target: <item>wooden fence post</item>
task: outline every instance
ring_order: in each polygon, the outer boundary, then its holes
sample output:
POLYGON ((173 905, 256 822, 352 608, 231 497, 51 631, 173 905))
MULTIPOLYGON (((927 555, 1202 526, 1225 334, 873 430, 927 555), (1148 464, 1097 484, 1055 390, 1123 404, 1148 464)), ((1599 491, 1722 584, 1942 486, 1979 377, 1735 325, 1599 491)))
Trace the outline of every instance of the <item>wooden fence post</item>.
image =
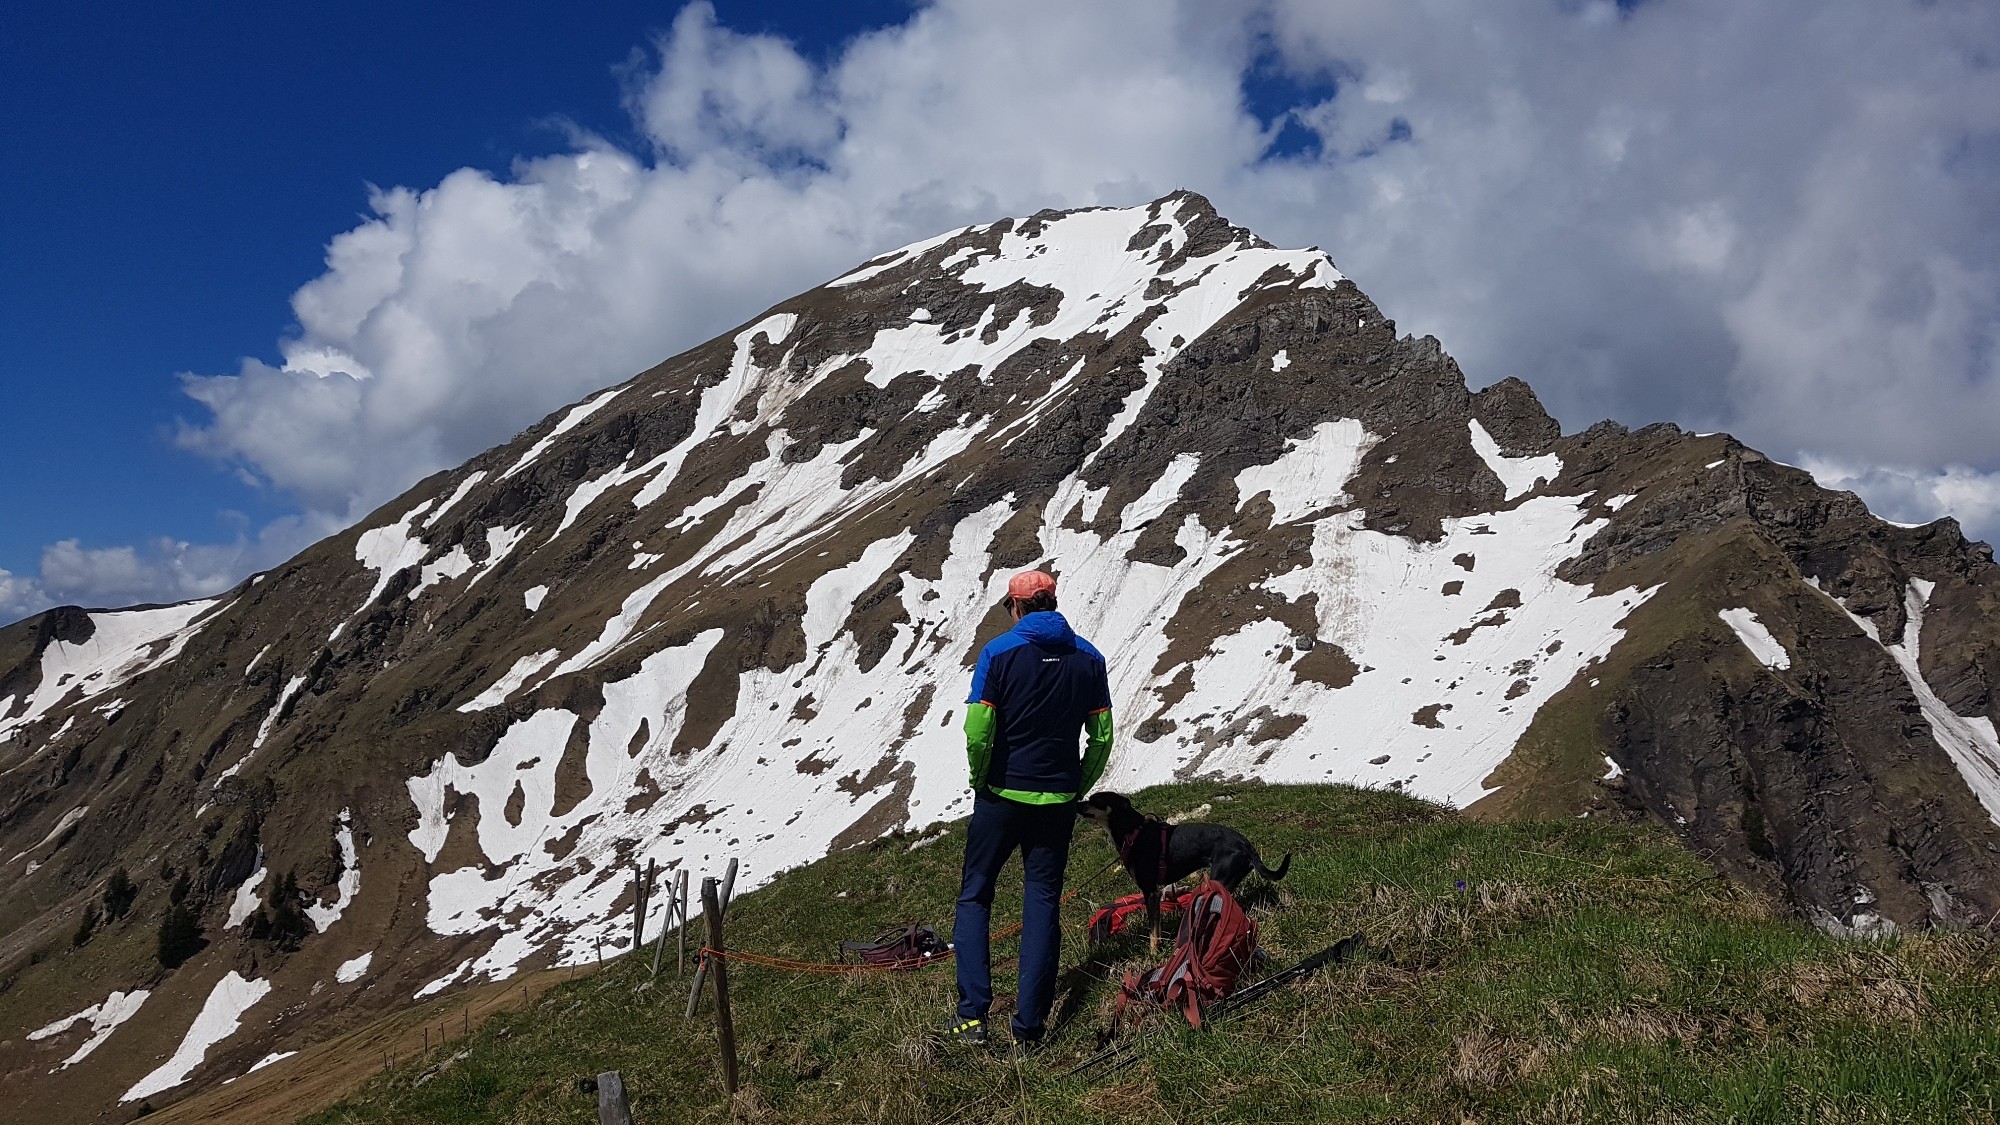
POLYGON ((679 918, 677 964, 677 974, 686 974, 686 930, 689 920, 689 877, 686 869, 682 867, 677 880, 677 906, 679 918))
MULTIPOLYGON (((685 1018, 692 1018, 697 1010, 699 998, 708 967, 708 958, 702 958, 697 964, 685 1018)), ((718 914, 727 910, 738 868, 738 861, 733 858, 728 863, 720 894, 715 909, 718 914)), ((710 911, 709 898, 711 886, 715 881, 711 876, 704 879, 703 896, 705 915, 710 911)))
POLYGON ((600 1072, 597 1079, 598 1105, 598 1118, 601 1125, 633 1125, 627 1096, 623 1085, 621 1071, 600 1072))
POLYGON ((708 935, 708 947, 716 952, 711 956, 715 990, 717 1031, 724 1083, 727 1093, 733 1098, 738 1088, 738 1066, 729 1001, 724 936, 725 910, 713 879, 704 879, 702 894, 708 935))
POLYGON ((632 952, 637 952, 643 948, 644 921, 649 889, 650 871, 643 874, 635 861, 633 869, 635 900, 633 910, 633 926, 634 936, 631 947, 632 952))
POLYGON ((663 917, 661 928, 656 938, 650 978, 656 981, 660 966, 668 930, 674 928, 676 912, 678 904, 671 880, 668 889, 668 900, 666 913, 663 917))

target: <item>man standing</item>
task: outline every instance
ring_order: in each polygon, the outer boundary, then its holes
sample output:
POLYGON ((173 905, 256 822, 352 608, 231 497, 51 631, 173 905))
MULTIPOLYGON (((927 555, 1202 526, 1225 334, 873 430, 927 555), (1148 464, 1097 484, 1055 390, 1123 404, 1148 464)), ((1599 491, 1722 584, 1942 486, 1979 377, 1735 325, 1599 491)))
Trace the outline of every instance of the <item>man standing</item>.
POLYGON ((1011 1021, 1018 1052, 1030 1051, 1039 1043, 1054 996, 1060 944, 1059 908, 1077 800, 1090 791, 1104 771, 1112 741, 1111 703, 1104 658, 1057 613, 1056 580, 1036 569, 1012 576, 1006 602, 1015 627, 983 647, 975 667, 964 728, 974 797, 954 929, 959 1000, 956 1016, 942 1028, 948 1039, 979 1043, 987 1040, 986 1020, 992 1001, 989 925, 996 880, 1007 859, 1017 848, 1021 851, 1025 878, 1017 1008, 1011 1021), (1079 757, 1079 734, 1088 733, 1087 750, 1079 757))

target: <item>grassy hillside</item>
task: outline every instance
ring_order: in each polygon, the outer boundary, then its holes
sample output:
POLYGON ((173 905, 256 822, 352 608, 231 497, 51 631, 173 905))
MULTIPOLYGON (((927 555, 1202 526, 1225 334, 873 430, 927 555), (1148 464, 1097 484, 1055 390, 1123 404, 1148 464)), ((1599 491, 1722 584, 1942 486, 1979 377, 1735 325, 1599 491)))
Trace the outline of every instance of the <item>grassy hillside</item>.
MULTIPOLYGON (((312 1122, 595 1122, 595 1098, 578 1091, 579 1078, 622 1069, 638 1121, 975 1122, 1334 1121, 1379 1122, 1628 1121, 1992 1121, 2000 1095, 2000 958, 1991 939, 1955 933, 1862 943, 1825 937, 1722 881, 1672 839, 1652 829, 1582 820, 1487 825, 1390 793, 1339 788, 1184 785, 1145 791, 1140 806, 1168 814, 1194 809, 1249 832, 1270 857, 1297 852, 1288 880, 1259 894, 1255 877, 1245 888, 1274 962, 1281 965, 1357 929, 1394 950, 1394 961, 1337 967, 1199 1034, 1157 1014, 1141 1024, 1148 1046, 1136 1065, 1090 1084, 1060 1074, 1092 1051, 1115 989, 1103 980, 1144 959, 1143 939, 1127 939, 1088 961, 1081 932, 1088 905, 1128 889, 1111 879, 1069 904, 1065 982, 1052 1047, 1028 1063, 1009 1064, 1003 1050, 946 1051, 925 1033, 952 1008, 949 964, 911 973, 819 978, 731 966, 738 1035, 749 1091, 727 1107, 715 1071, 711 1006, 684 1022, 685 982, 666 971, 654 988, 636 958, 550 991, 525 1010, 496 1017, 461 1043, 388 1072, 312 1122)), ((731 909, 731 945, 800 958, 826 959, 835 941, 914 919, 947 927, 963 836, 958 824, 932 843, 896 836, 787 874, 731 909)), ((1100 829, 1082 824, 1071 867, 1072 886, 1100 871, 1114 855, 1100 829)))

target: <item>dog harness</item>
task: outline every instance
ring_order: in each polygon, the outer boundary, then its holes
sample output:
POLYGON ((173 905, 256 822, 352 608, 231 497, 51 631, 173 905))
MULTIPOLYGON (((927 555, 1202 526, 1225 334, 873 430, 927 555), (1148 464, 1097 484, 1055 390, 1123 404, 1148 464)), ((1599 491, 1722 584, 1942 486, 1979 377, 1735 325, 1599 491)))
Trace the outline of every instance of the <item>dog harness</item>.
POLYGON ((1174 826, 1154 816, 1147 816, 1141 824, 1133 829, 1120 844, 1119 859, 1122 866, 1137 879, 1141 874, 1132 866, 1132 856, 1140 840, 1146 836, 1149 830, 1157 834, 1157 870, 1154 876, 1153 888, 1157 889, 1168 881, 1166 877, 1168 866, 1168 842, 1174 826))

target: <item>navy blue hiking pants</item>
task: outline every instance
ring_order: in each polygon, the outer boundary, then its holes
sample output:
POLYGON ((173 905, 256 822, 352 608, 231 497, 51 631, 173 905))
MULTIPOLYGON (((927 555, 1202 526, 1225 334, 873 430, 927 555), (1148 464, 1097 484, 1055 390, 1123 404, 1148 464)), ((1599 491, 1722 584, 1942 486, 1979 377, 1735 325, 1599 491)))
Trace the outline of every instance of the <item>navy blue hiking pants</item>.
POLYGON ((992 1003, 989 925, 996 883, 1003 866, 1017 848, 1022 853, 1025 882, 1017 1006, 1011 1022, 1015 1037, 1032 1040, 1041 1037, 1054 997, 1060 952, 1060 901, 1075 815, 1073 804, 1029 805, 978 792, 969 826, 960 895, 957 903, 954 936, 960 1019, 986 1019, 992 1003))

